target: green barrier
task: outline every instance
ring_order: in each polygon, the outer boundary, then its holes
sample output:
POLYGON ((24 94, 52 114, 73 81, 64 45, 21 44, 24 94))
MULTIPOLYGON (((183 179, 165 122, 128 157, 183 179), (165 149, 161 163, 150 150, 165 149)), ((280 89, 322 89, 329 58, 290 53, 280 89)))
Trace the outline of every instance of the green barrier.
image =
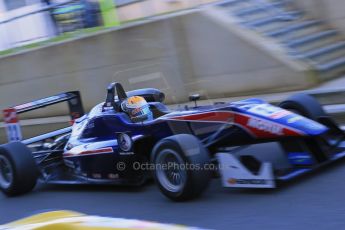
POLYGON ((116 8, 114 4, 113 0, 99 0, 99 3, 102 16, 104 25, 106 27, 120 26, 120 22, 118 18, 116 8))

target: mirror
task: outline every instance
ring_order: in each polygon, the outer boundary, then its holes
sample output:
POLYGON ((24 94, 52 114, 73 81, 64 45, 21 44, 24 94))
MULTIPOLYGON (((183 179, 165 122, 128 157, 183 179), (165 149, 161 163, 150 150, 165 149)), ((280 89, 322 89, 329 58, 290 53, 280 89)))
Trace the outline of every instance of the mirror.
POLYGON ((201 99, 200 98, 200 94, 192 94, 194 95, 190 95, 189 98, 190 101, 194 101, 195 105, 196 108, 197 106, 197 100, 201 99))

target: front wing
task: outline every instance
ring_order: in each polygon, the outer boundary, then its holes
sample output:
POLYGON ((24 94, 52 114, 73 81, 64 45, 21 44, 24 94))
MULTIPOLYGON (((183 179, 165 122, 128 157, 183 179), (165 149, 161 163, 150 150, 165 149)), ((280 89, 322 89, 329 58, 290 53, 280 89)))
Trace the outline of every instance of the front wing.
POLYGON ((337 144, 336 149, 333 149, 331 154, 327 160, 321 163, 314 162, 310 153, 306 152, 288 152, 278 143, 267 143, 254 145, 243 147, 238 150, 225 151, 217 153, 216 155, 219 165, 219 171, 221 176, 221 180, 224 187, 245 188, 275 188, 278 181, 288 181, 305 174, 309 173, 338 160, 345 158, 345 141, 343 140, 337 144))

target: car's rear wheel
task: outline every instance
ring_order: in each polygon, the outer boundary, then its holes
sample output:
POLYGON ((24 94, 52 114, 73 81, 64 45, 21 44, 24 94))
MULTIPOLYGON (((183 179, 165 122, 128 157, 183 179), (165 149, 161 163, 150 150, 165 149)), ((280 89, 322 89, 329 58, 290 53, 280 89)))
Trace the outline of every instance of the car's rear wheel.
POLYGON ((38 172, 36 164, 33 158, 30 150, 23 144, 19 142, 14 142, 6 144, 0 146, 0 188, 5 194, 9 196, 13 196, 23 194, 31 191, 35 187, 37 180, 38 176, 38 172))
POLYGON ((211 178, 211 172, 205 165, 210 163, 210 158, 207 150, 196 137, 186 134, 181 134, 163 139, 157 144, 153 150, 151 158, 151 162, 155 165, 154 178, 162 193, 169 198, 175 201, 182 201, 196 198, 202 194, 202 193, 207 187, 211 178))

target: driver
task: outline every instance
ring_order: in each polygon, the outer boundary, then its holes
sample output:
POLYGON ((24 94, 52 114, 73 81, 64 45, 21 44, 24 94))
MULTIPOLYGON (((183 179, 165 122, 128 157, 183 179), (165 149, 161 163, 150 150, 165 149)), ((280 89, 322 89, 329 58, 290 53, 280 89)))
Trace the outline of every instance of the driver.
POLYGON ((153 120, 153 116, 152 112, 149 107, 149 105, 145 99, 143 97, 139 96, 133 96, 126 99, 121 103, 121 107, 123 111, 127 113, 132 121, 135 122, 140 122, 149 121, 153 120))

